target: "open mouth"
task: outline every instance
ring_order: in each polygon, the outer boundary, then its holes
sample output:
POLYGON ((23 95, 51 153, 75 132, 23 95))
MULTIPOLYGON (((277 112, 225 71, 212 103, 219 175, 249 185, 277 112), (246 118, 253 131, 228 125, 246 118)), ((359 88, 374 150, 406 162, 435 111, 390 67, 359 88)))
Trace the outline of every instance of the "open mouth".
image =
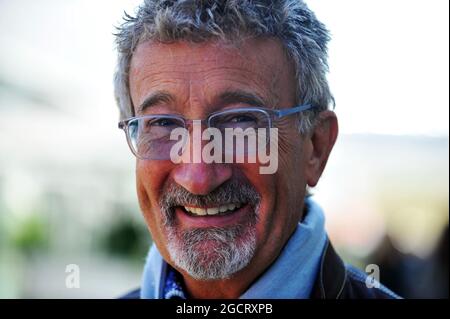
POLYGON ((193 217, 216 216, 221 216, 228 215, 232 214, 240 209, 241 207, 247 205, 243 203, 231 203, 229 204, 225 204, 216 206, 208 207, 183 206, 178 206, 182 211, 188 215, 193 217))

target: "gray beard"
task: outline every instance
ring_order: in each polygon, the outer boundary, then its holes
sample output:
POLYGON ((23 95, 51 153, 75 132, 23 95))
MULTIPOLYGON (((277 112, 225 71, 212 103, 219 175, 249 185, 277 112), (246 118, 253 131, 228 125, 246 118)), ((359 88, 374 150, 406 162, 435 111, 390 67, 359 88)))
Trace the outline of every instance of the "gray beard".
POLYGON ((175 265, 185 271, 192 277, 199 280, 212 280, 225 279, 247 266, 253 257, 256 246, 256 229, 254 223, 245 225, 241 225, 225 228, 194 229, 183 231, 180 235, 175 229, 170 228, 168 232, 168 237, 169 241, 168 250, 171 258, 175 265))
POLYGON ((250 185, 237 182, 232 182, 214 193, 204 196, 196 196, 189 193, 177 185, 172 185, 166 191, 160 204, 161 211, 163 215, 165 232, 168 242, 167 248, 171 259, 175 266, 185 271, 193 278, 199 280, 216 280, 228 278, 248 265, 253 257, 256 249, 256 223, 257 225, 260 199, 259 195, 250 185), (197 204, 216 202, 240 202, 244 201, 249 203, 253 209, 246 223, 227 227, 196 228, 180 231, 174 218, 173 206, 185 201, 197 204))

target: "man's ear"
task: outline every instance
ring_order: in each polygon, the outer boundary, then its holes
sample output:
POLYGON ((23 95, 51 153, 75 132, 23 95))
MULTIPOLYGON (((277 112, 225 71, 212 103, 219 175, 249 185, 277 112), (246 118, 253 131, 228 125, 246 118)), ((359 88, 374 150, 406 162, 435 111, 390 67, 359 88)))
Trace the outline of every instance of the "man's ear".
POLYGON ((324 111, 319 114, 318 120, 308 140, 309 148, 308 157, 306 160, 306 183, 311 187, 315 187, 326 165, 327 161, 338 135, 338 123, 336 115, 333 111, 324 111))

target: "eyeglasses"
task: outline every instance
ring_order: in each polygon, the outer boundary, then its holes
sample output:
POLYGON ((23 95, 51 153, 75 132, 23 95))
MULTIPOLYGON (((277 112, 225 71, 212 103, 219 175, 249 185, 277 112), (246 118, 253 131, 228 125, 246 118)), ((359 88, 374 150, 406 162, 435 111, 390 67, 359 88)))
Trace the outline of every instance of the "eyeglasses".
POLYGON ((189 120, 179 115, 167 114, 148 115, 133 117, 119 122, 117 126, 125 132, 128 144, 132 152, 137 158, 145 160, 165 160, 170 158, 170 152, 172 148, 178 141, 171 139, 171 133, 178 128, 186 129, 191 125, 190 123, 196 121, 206 122, 208 128, 215 128, 224 134, 228 129, 245 131, 249 129, 256 131, 272 128, 275 121, 281 118, 308 110, 312 108, 311 104, 306 104, 290 108, 280 110, 255 107, 230 109, 212 113, 204 120, 189 120))

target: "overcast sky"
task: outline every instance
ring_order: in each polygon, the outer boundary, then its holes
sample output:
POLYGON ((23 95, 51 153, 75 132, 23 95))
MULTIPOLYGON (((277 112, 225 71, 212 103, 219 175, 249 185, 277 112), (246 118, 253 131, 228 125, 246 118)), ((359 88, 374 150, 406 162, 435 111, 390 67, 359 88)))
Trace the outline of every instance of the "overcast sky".
MULTIPOLYGON (((419 134, 448 136, 449 114, 449 2, 445 0, 338 0, 309 0, 308 4, 331 31, 333 39, 330 45, 330 84, 336 100, 341 133, 419 134)), ((112 48, 112 25, 117 23, 123 10, 130 10, 141 1, 109 0, 96 1, 78 0, 66 1, 44 0, 38 1, 18 0, 14 1, 0 1, 0 33, 2 49, 0 53, 0 74, 14 82, 49 92, 56 100, 70 96, 66 87, 71 85, 93 96, 90 103, 77 106, 86 117, 101 114, 112 121, 117 118, 117 112, 113 108, 111 77, 115 58, 112 48)))

